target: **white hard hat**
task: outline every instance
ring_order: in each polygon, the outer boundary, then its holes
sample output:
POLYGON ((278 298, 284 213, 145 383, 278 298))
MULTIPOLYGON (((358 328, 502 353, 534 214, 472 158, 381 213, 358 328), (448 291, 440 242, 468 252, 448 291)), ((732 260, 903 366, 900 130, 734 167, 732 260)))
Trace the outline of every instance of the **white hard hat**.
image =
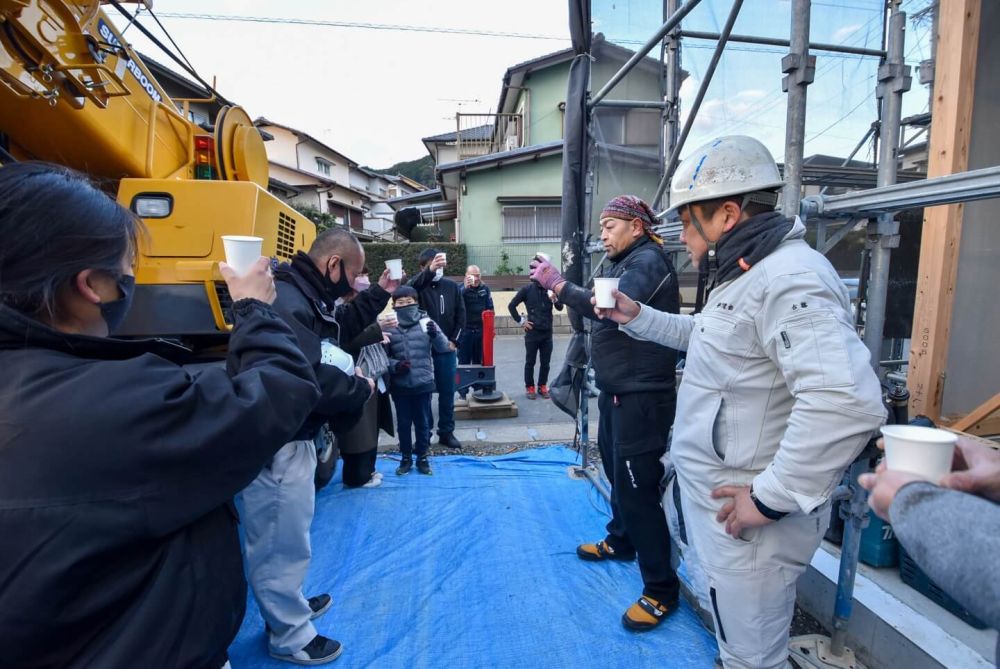
POLYGON ((760 141, 747 136, 736 135, 717 138, 693 151, 677 168, 672 179, 670 191, 670 207, 659 216, 666 215, 684 205, 727 196, 775 190, 784 185, 772 155, 760 141))

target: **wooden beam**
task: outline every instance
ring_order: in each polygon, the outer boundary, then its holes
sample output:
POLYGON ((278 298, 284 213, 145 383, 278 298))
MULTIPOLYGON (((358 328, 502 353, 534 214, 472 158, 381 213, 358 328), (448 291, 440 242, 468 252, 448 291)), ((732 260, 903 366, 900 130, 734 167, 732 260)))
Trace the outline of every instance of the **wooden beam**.
POLYGON ((957 421, 949 425, 952 429, 963 432, 967 431, 974 426, 981 423, 1000 408, 1000 393, 998 393, 991 398, 957 421))
MULTIPOLYGON (((917 289, 908 372, 908 386, 911 394, 910 415, 924 414, 935 420, 940 418, 954 297, 964 204, 928 208, 925 212, 918 270, 917 289)), ((937 3, 938 21, 934 91, 928 169, 928 178, 966 171, 968 162, 980 26, 980 0, 950 0, 937 3)))

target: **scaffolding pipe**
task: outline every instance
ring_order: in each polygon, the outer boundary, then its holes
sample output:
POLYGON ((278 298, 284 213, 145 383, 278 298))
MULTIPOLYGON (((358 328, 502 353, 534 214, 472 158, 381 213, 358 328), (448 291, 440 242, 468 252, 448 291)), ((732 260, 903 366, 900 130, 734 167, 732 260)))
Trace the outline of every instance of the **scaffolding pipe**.
POLYGON ((837 195, 808 196, 801 201, 800 216, 805 218, 818 217, 836 218, 855 213, 861 218, 910 209, 968 202, 986 199, 1000 198, 1000 165, 953 174, 837 195))
MULTIPOLYGON (((682 77, 680 63, 680 48, 679 31, 676 29, 667 35, 663 45, 665 64, 665 83, 664 100, 666 104, 661 117, 661 123, 666 130, 658 140, 659 150, 658 156, 662 157, 668 155, 673 149, 677 142, 679 131, 680 89, 682 77)), ((664 15, 669 16, 674 14, 679 7, 680 0, 665 0, 664 7, 664 15)), ((665 166, 661 159, 657 176, 658 182, 663 179, 665 166)), ((658 203, 654 200, 650 204, 656 209, 658 203)))
POLYGON ((680 135, 676 144, 673 146, 662 177, 652 198, 653 210, 660 208, 660 202, 679 160, 679 155, 684 146, 717 67, 743 3, 743 0, 734 0, 732 7, 708 66, 680 135))
MULTIPOLYGON (((901 123, 902 95, 909 87, 909 68, 904 64, 905 14, 900 11, 900 0, 892 0, 886 38, 887 59, 879 66, 876 96, 881 100, 882 114, 880 129, 881 137, 877 183, 880 188, 895 184, 901 123)), ((848 624, 853 608, 853 594, 862 532, 867 522, 867 493, 857 482, 858 475, 869 470, 869 463, 863 460, 854 463, 849 471, 850 500, 846 514, 831 638, 831 652, 838 657, 844 655, 848 624)), ((879 374, 886 306, 891 248, 898 245, 898 225, 892 213, 882 213, 868 222, 871 241, 869 282, 865 293, 866 303, 864 341, 869 350, 874 371, 879 374)))
POLYGON ((680 7, 657 31, 609 80, 591 99, 587 107, 591 109, 607 96, 614 87, 645 57, 657 46, 666 34, 672 30, 685 16, 699 4, 701 0, 689 0, 680 7))
POLYGON ((813 81, 815 72, 815 57, 809 55, 809 37, 811 0, 792 0, 789 53, 782 58, 782 71, 786 75, 782 80, 782 88, 787 94, 786 128, 785 141, 782 207, 784 215, 790 217, 796 215, 801 198, 802 170, 804 151, 807 95, 807 87, 813 81))
POLYGON ((602 108, 621 108, 630 109, 635 108, 658 109, 662 109, 666 106, 666 102, 658 101, 634 100, 604 100, 594 106, 602 108))
MULTIPOLYGON (((887 41, 888 58, 879 68, 876 96, 881 99, 882 116, 877 185, 881 187, 893 185, 896 180, 903 93, 910 88, 909 68, 904 61, 904 45, 906 21, 906 14, 900 11, 900 0, 895 0, 891 5, 887 41)), ((891 249, 898 246, 898 224, 892 213, 886 212, 869 222, 869 235, 872 241, 870 286, 866 297, 865 342, 877 371, 877 361, 881 358, 882 340, 884 325, 891 249)))
MULTIPOLYGON (((839 44, 817 43, 809 42, 808 49, 812 51, 821 51, 884 58, 886 51, 859 47, 853 47, 839 44)), ((755 44, 786 47, 790 47, 790 40, 757 36, 743 35, 734 34, 729 37, 730 42, 755 44)), ((696 39, 715 40, 719 38, 719 33, 696 31, 681 31, 679 36, 696 39)))

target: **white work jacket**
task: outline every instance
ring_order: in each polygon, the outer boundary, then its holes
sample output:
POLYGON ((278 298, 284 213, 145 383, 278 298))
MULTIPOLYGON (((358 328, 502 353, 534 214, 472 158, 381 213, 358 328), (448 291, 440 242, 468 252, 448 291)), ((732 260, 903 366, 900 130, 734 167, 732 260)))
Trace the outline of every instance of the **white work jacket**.
POLYGON ((846 469, 885 419, 880 384, 870 364, 870 355, 853 328, 848 293, 831 264, 803 240, 805 227, 798 219, 778 248, 744 274, 713 289, 702 313, 693 316, 668 314, 643 306, 638 317, 621 328, 631 336, 689 352, 678 396, 670 457, 688 494, 707 495, 720 485, 751 485, 760 501, 776 511, 809 513, 826 501, 846 469))

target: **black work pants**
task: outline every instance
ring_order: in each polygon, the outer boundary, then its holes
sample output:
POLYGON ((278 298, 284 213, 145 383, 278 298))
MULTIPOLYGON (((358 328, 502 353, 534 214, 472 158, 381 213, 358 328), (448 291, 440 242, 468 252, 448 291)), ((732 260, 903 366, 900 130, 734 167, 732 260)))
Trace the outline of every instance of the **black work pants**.
POLYGON ((552 331, 526 331, 525 338, 526 356, 524 370, 524 376, 525 386, 534 386, 534 369, 536 358, 540 358, 538 381, 538 385, 547 385, 551 355, 553 348, 552 331))
POLYGON ((665 451, 670 427, 673 421, 675 406, 674 392, 649 392, 615 395, 602 392, 598 403, 600 412, 598 442, 605 473, 612 486, 611 496, 612 518, 607 525, 607 542, 615 552, 627 554, 636 552, 644 586, 643 594, 663 602, 672 602, 678 598, 679 582, 670 564, 670 536, 661 502, 659 485, 664 472, 660 459, 665 451))
POLYGON ((360 453, 340 453, 343 461, 343 482, 346 487, 360 487, 367 483, 376 469, 377 447, 366 452, 360 453))

